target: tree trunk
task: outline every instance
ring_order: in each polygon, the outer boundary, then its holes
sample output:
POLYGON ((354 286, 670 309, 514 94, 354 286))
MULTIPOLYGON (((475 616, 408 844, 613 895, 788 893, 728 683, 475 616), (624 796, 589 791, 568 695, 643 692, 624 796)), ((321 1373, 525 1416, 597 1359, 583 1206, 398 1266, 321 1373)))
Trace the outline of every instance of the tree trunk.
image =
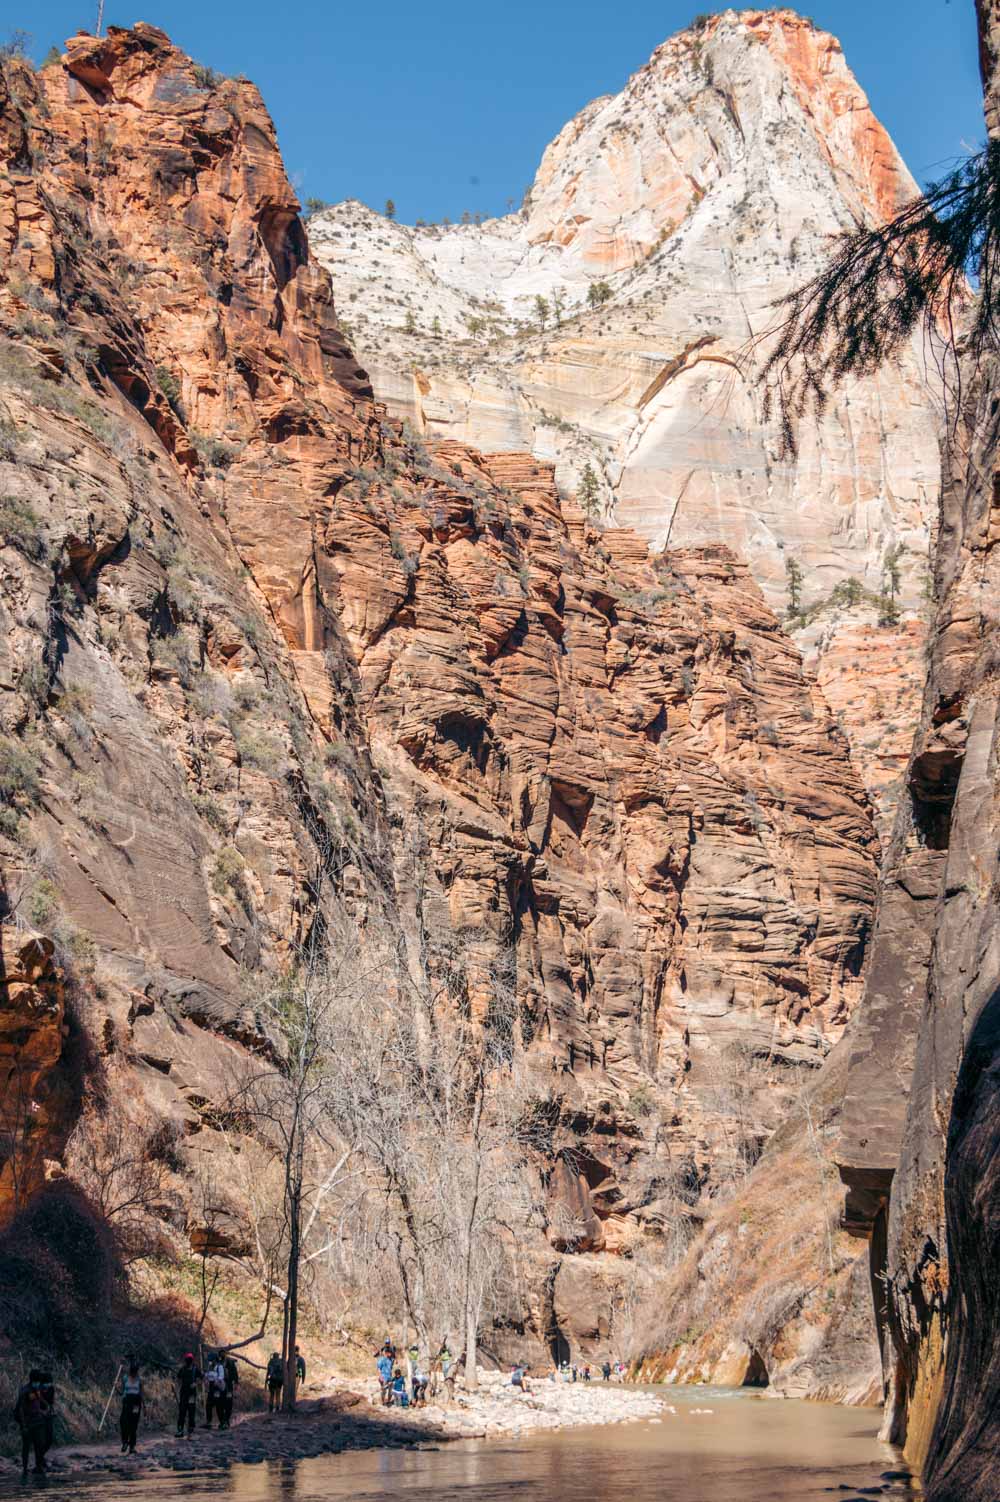
POLYGON ((474 1390, 478 1385, 477 1356, 478 1334, 478 1316, 471 1290, 471 1283, 467 1281, 465 1318, 466 1328, 466 1346, 465 1379, 467 1389, 474 1390))
POLYGON ((466 1387, 471 1390, 478 1386, 477 1357, 479 1302, 473 1295, 473 1261, 482 1165, 480 1132, 482 1123, 484 1099, 484 1080, 480 1074, 470 1133, 476 1154, 471 1197, 466 1216, 464 1283, 463 1287, 466 1334, 466 1387))
POLYGON ((287 1281, 286 1314, 282 1355, 284 1380, 282 1392, 282 1411, 293 1412, 296 1404, 296 1357, 298 1289, 299 1278, 301 1214, 301 1178, 293 1185, 290 1200, 288 1277, 287 1281))

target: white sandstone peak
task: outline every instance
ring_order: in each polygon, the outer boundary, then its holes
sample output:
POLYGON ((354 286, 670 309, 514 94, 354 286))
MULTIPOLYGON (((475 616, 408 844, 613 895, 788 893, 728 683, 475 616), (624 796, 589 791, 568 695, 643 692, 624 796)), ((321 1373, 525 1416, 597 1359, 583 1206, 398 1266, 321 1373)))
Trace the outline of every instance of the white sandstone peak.
MULTIPOLYGON (((796 464, 783 456, 776 422, 764 420, 762 391, 742 358, 752 337, 775 325, 779 299, 820 268, 837 233, 887 216, 917 190, 888 135, 874 115, 835 38, 789 10, 732 10, 702 20, 663 43, 621 90, 588 104, 548 145, 521 210, 501 218, 455 225, 402 226, 351 200, 313 217, 307 229, 315 254, 331 270, 338 311, 379 397, 423 433, 471 441, 486 450, 528 450, 555 463, 559 483, 572 494, 587 463, 597 476, 603 513, 663 546, 724 540, 745 557, 774 608, 787 605, 786 559, 799 564, 810 618, 794 627, 857 746, 871 730, 869 712, 837 678, 858 658, 858 629, 869 669, 915 693, 919 627, 875 635, 887 553, 900 546, 901 602, 913 618, 923 611, 928 537, 939 486, 938 413, 931 373, 918 346, 897 366, 833 393, 824 414, 803 420, 796 464), (865 592, 858 603, 838 603, 833 590, 854 578, 865 592)), ((876 793, 898 772, 894 731, 861 757, 876 793)))

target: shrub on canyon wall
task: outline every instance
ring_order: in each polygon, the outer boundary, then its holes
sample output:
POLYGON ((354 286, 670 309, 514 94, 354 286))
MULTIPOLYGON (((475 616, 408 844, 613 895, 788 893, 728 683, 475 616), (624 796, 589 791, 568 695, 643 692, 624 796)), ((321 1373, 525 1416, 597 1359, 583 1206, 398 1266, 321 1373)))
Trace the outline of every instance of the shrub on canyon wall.
POLYGON ((99 1348, 102 1333, 113 1308, 124 1292, 124 1273, 110 1227, 84 1193, 69 1182, 52 1183, 31 1200, 0 1236, 0 1329, 13 1346, 27 1354, 34 1351, 70 1356, 99 1348))
MULTIPOLYGON (((169 1377, 179 1353, 192 1346, 196 1333, 190 1307, 162 1296, 137 1306, 130 1301, 121 1239, 96 1202, 67 1178, 45 1186, 0 1234, 0 1339, 5 1355, 0 1367, 0 1411, 10 1414, 18 1389, 31 1365, 41 1365, 53 1371, 58 1393, 55 1439, 57 1444, 96 1438, 98 1421, 119 1362, 125 1353, 136 1353, 146 1376, 147 1422, 158 1427, 172 1416, 172 1389, 169 1377)), ((17 1442, 16 1430, 10 1425, 0 1429, 0 1453, 12 1455, 17 1442)))

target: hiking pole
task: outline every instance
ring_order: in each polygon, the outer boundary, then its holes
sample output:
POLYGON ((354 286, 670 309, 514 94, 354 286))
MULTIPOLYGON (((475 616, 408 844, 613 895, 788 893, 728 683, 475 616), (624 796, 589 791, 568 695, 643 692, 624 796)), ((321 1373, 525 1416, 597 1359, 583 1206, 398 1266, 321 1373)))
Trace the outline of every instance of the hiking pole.
POLYGON ((119 1363, 108 1400, 98 1427, 98 1433, 102 1430, 105 1421, 113 1399, 119 1378, 123 1370, 123 1365, 119 1363))

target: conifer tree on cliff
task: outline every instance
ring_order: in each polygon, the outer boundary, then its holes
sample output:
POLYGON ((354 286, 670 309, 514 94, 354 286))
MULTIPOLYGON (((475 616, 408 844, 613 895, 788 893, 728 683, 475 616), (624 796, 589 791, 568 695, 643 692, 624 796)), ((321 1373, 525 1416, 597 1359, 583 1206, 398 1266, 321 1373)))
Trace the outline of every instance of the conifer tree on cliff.
POLYGON ((585 465, 581 475, 576 494, 577 502, 588 518, 592 519, 598 514, 600 494, 598 478, 592 464, 588 461, 585 465))

